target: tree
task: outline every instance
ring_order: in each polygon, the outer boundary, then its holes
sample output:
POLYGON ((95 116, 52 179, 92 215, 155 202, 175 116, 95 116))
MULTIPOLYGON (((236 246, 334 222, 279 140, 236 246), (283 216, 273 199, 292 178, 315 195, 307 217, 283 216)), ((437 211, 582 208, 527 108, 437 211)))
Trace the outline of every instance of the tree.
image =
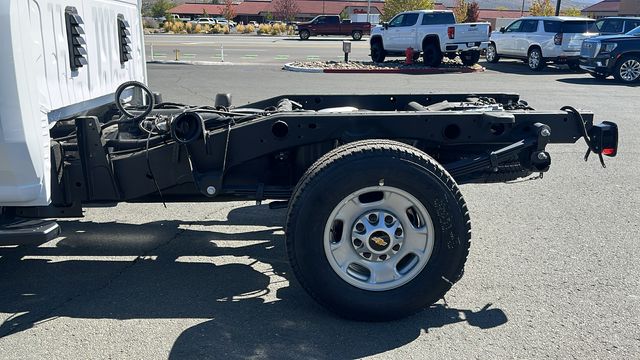
POLYGON ((551 0, 533 0, 532 4, 529 11, 531 16, 551 16, 555 15, 555 7, 552 5, 551 0))
POLYGON ((419 10, 429 9, 433 9, 434 5, 434 0, 388 0, 385 2, 384 11, 381 17, 381 21, 389 21, 397 14, 404 11, 419 10))
POLYGON ((224 7, 221 12, 221 14, 225 19, 229 20, 233 20, 236 16, 236 12, 234 8, 233 1, 234 0, 225 0, 224 7))
POLYGON ((474 0, 468 5, 466 17, 466 22, 476 22, 479 20, 480 16, 480 8, 478 2, 474 0))
POLYGON ((570 8, 563 10, 562 14, 565 16, 577 17, 581 17, 582 15, 580 9, 573 7, 571 8, 570 8))
POLYGON ((287 22, 295 20, 296 15, 299 13, 299 9, 297 0, 273 0, 272 4, 273 6, 273 13, 277 19, 283 20, 283 21, 287 22))
POLYGON ((166 15, 169 9, 170 9, 176 6, 175 5, 172 1, 168 0, 158 0, 151 8, 151 13, 153 17, 161 17, 166 15))
POLYGON ((468 9, 469 5, 466 0, 456 0, 455 3, 453 10, 454 15, 456 19, 456 22, 461 23, 466 22, 467 14, 468 9))

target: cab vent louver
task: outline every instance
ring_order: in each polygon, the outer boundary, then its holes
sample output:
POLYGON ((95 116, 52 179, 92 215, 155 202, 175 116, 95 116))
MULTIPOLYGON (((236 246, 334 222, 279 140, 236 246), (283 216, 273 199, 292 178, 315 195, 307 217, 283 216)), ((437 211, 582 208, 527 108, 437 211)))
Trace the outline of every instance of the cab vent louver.
POLYGON ((84 23, 82 19, 78 14, 76 8, 72 7, 66 7, 65 12, 66 26, 68 43, 70 67, 72 71, 76 71, 87 64, 87 52, 85 48, 86 43, 83 37, 85 33, 82 26, 84 23))
POLYGON ((131 34, 129 30, 130 25, 124 18, 122 15, 118 15, 118 19, 117 21, 118 25, 118 29, 120 49, 120 63, 123 64, 132 59, 131 50, 130 44, 131 44, 130 36, 131 34))

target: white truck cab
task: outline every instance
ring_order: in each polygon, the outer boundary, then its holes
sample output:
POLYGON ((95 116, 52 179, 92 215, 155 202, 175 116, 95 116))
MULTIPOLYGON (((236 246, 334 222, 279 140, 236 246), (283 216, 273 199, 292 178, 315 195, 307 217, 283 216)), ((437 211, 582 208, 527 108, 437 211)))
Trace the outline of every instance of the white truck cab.
POLYGON ((130 80, 146 82, 146 70, 139 0, 1 0, 0 5, 0 35, 3 46, 0 56, 0 209, 5 206, 47 206, 51 200, 51 148, 49 130, 58 121, 81 115, 91 115, 105 110, 114 100, 114 92, 119 85, 130 80))
POLYGON ((473 65, 479 60, 481 49, 486 49, 489 43, 490 24, 485 22, 457 24, 453 12, 449 10, 418 10, 399 13, 387 23, 376 26, 371 32, 371 57, 374 62, 383 62, 386 56, 404 56, 407 48, 413 49, 418 56, 422 52, 425 65, 437 67, 444 56, 452 58, 459 54, 465 65, 473 65))

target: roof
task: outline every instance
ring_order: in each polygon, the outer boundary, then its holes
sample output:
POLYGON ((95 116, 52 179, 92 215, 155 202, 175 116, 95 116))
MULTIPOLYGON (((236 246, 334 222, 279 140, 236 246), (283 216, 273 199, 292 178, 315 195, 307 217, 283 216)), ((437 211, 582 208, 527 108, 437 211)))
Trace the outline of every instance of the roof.
POLYGON ((479 19, 486 19, 509 18, 518 18, 522 16, 528 16, 530 12, 526 11, 522 12, 519 10, 508 10, 486 9, 479 9, 479 19))
POLYGON ((586 8, 581 11, 582 13, 593 12, 618 12, 620 9, 620 0, 605 0, 590 6, 586 8))
POLYGON ((532 20, 547 20, 566 21, 594 21, 596 20, 590 18, 582 17, 558 16, 530 16, 525 18, 532 20))
MULTIPOLYGON (((347 6, 364 7, 368 6, 366 2, 356 1, 321 1, 299 0, 297 2, 299 9, 298 14, 323 14, 336 15, 341 13, 347 6)), ((169 10, 170 13, 196 15, 205 13, 210 14, 221 14, 226 5, 186 3, 175 7, 169 10)), ((244 1, 244 2, 232 5, 235 11, 238 15, 255 15, 260 13, 273 12, 273 6, 271 2, 265 1, 244 1)), ((372 1, 372 7, 376 8, 381 11, 385 3, 377 1, 372 1)))

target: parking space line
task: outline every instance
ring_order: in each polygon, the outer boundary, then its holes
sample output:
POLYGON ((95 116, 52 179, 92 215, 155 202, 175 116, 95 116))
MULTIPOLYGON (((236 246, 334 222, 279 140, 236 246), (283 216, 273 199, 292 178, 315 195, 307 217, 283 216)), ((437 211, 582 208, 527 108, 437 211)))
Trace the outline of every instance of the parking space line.
POLYGON ((310 55, 305 58, 308 60, 317 60, 321 57, 320 56, 314 55, 310 55))
POLYGON ((289 55, 277 55, 273 58, 276 60, 285 60, 289 59, 289 55))

